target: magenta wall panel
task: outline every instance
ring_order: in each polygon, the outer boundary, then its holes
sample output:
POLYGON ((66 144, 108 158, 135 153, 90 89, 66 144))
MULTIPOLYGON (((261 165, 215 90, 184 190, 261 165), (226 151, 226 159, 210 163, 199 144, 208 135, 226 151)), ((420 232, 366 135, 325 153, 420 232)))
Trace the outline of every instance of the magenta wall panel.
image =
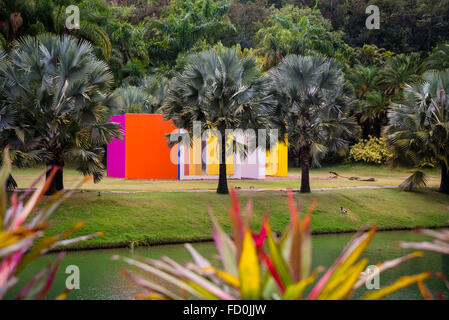
MULTIPOLYGON (((114 138, 107 146, 107 177, 125 178, 125 148, 126 144, 125 141, 125 137, 123 134, 123 139, 121 140, 114 138)), ((122 127, 123 133, 125 128, 125 115, 116 115, 111 117, 110 122, 120 123, 122 127)))

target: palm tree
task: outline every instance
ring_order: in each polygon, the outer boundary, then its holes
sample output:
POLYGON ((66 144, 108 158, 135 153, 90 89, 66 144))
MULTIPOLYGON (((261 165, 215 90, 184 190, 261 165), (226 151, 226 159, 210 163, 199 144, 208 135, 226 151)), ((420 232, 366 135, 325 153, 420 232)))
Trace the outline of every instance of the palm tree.
POLYGON ((362 130, 362 134, 361 135, 363 139, 368 139, 369 136, 373 136, 380 137, 380 130, 381 126, 380 122, 380 118, 374 110, 378 110, 378 108, 372 108, 373 103, 373 99, 378 100, 377 93, 373 93, 379 86, 380 77, 379 74, 380 68, 374 65, 364 66, 359 64, 354 66, 354 68, 349 69, 346 75, 347 80, 350 82, 354 90, 355 96, 354 106, 353 110, 357 120, 362 130))
POLYGON ((384 88, 386 93, 390 95, 398 95, 401 89, 407 84, 414 84, 420 80, 421 68, 421 59, 419 53, 413 53, 409 54, 402 54, 396 55, 387 61, 385 68, 380 71, 380 85, 384 88))
POLYGON ((360 109, 361 113, 357 114, 359 121, 363 124, 362 129, 362 138, 367 139, 371 136, 377 137, 381 137, 381 131, 382 125, 386 125, 387 120, 386 115, 387 108, 391 101, 389 96, 378 91, 372 91, 367 93, 364 100, 361 101, 360 105, 360 109))
POLYGON ((259 77, 260 71, 253 56, 245 56, 237 50, 219 46, 215 49, 212 49, 195 54, 189 56, 184 71, 173 78, 170 82, 161 112, 166 114, 166 119, 171 119, 178 128, 183 128, 192 135, 193 121, 202 121, 202 130, 209 129, 216 129, 221 133, 220 150, 219 180, 217 193, 228 194, 226 167, 226 129, 237 129, 258 128, 264 125, 264 118, 259 112, 262 107, 266 108, 272 101, 267 95, 267 80, 259 77))
POLYGON ((122 98, 124 103, 123 108, 120 113, 153 113, 151 107, 149 99, 150 97, 142 90, 138 87, 134 86, 127 86, 125 87, 121 87, 115 90, 115 93, 122 98))
POLYGON ((388 112, 389 124, 385 129, 386 140, 394 154, 393 163, 397 164, 418 165, 423 162, 437 162, 441 167, 441 182, 439 191, 449 195, 449 80, 449 70, 443 71, 429 71, 423 74, 424 83, 405 87, 403 104, 394 104, 388 112))
MULTIPOLYGON (((80 29, 76 29, 70 30, 65 27, 67 15, 65 6, 56 4, 50 0, 0 0, 0 30, 8 40, 10 33, 12 42, 21 35, 28 34, 35 34, 31 30, 33 26, 39 25, 45 30, 60 34, 64 33, 71 34, 81 37, 90 41, 97 46, 105 60, 109 60, 112 48, 110 38, 103 28, 99 26, 99 21, 102 17, 97 12, 93 12, 93 7, 85 8, 81 7, 80 18, 80 29)), ((2 37, 0 33, 0 46, 2 42, 2 37)))
POLYGON ((95 183, 103 177, 103 146, 114 137, 120 137, 119 124, 108 122, 111 115, 121 108, 122 100, 109 92, 113 78, 106 64, 95 57, 92 46, 88 42, 68 36, 59 36, 48 34, 42 34, 37 37, 25 37, 17 42, 17 47, 0 64, 0 80, 3 84, 0 94, 7 108, 15 111, 16 121, 22 140, 26 143, 31 141, 36 142, 35 150, 43 149, 47 154, 47 166, 60 166, 49 193, 63 189, 63 176, 62 169, 67 162, 73 162, 83 175, 93 175, 95 183))
POLYGON ((424 67, 428 70, 441 70, 448 69, 449 67, 449 42, 447 42, 439 45, 435 47, 431 54, 424 62, 424 67))
POLYGON ((277 68, 270 70, 269 76, 272 80, 272 90, 276 97, 278 102, 269 112, 270 118, 281 130, 281 138, 287 133, 289 142, 300 154, 302 171, 300 192, 305 193, 310 192, 309 174, 310 160, 318 166, 320 158, 330 151, 339 153, 347 147, 348 139, 353 136, 358 127, 355 121, 347 116, 349 104, 346 98, 350 91, 343 78, 341 67, 337 61, 320 55, 306 56, 290 55, 285 58, 277 68))
POLYGON ((139 86, 133 86, 129 85, 115 89, 115 93, 123 99, 124 105, 120 113, 158 113, 160 108, 161 108, 168 84, 167 78, 154 75, 156 76, 147 76, 139 80, 139 86))

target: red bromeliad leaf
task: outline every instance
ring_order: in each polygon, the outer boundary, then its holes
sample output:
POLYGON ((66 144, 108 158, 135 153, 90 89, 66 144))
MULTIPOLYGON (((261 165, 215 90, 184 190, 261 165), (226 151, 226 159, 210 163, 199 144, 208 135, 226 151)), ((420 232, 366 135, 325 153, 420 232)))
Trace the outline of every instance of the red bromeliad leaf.
POLYGON ((283 285, 280 277, 272 262, 268 256, 265 252, 266 251, 261 251, 261 255, 263 260, 267 266, 267 267, 280 290, 284 293, 285 291, 284 285, 283 285))
POLYGON ((449 291, 449 282, 445 276, 441 272, 437 272, 436 275, 438 277, 441 279, 449 291))
POLYGON ((300 279, 304 279, 309 276, 311 270, 312 262, 312 242, 310 232, 310 225, 311 215, 315 208, 317 204, 317 200, 314 200, 301 224, 301 248, 300 252, 301 256, 301 270, 300 279))
POLYGON ((215 218, 212 212, 208 206, 208 210, 212 223, 212 231, 213 239, 220 257, 222 263, 226 272, 233 274, 234 276, 238 276, 237 257, 237 251, 235 245, 225 232, 215 218))
POLYGON ((252 216, 253 203, 252 198, 249 198, 246 206, 244 212, 244 229, 250 229, 250 223, 252 216))
POLYGON ((315 198, 310 206, 305 217, 304 218, 302 224, 301 223, 302 230, 307 231, 309 231, 310 228, 311 216, 313 212, 317 205, 317 201, 315 198))
POLYGON ((293 195, 293 193, 291 189, 289 189, 288 192, 288 203, 290 214, 291 224, 299 223, 300 222, 296 220, 299 220, 299 210, 296 206, 294 202, 293 195))
POLYGON ((53 269, 51 270, 50 274, 47 279, 45 284, 41 291, 36 294, 35 299, 40 300, 44 298, 47 294, 49 291, 54 279, 57 270, 62 259, 65 254, 64 252, 61 252, 54 263, 53 269))
POLYGON ((51 262, 49 261, 47 265, 37 274, 36 274, 32 279, 24 288, 15 299, 16 300, 21 300, 26 298, 36 282, 46 274, 51 266, 51 262))
POLYGON ((433 296, 430 291, 421 279, 417 283, 420 291, 425 300, 432 300, 434 299, 433 296))
POLYGON ((268 249, 270 253, 270 259, 265 261, 265 262, 269 261, 270 264, 273 265, 273 269, 269 269, 274 279, 279 278, 279 281, 282 285, 279 286, 281 290, 294 282, 289 271, 288 265, 284 258, 282 251, 282 247, 279 246, 280 244, 276 242, 274 238, 272 233, 270 224, 268 222, 267 227, 267 239, 268 249))
POLYGON ((231 189, 231 206, 229 211, 230 223, 231 221, 233 239, 235 243, 237 250, 237 257, 239 260, 242 250, 243 246, 243 242, 244 232, 242 220, 240 214, 240 206, 238 198, 235 190, 231 189))
MULTIPOLYGON (((16 251, 3 260, 1 265, 0 266, 0 287, 6 284, 14 273, 23 255, 24 249, 23 249, 16 251)), ((32 239, 26 239, 25 241, 32 243, 32 239)), ((29 247, 29 244, 26 244, 25 247, 29 247)))
POLYGON ((438 291, 434 291, 434 292, 440 301, 441 300, 445 300, 444 296, 439 292, 438 291))
POLYGON ((268 215, 265 215, 259 234, 252 234, 254 242, 255 242, 257 250, 263 248, 265 240, 267 235, 267 231, 268 215))
POLYGON ((290 255, 290 272, 292 276, 294 282, 298 282, 301 278, 302 242, 302 238, 300 222, 299 217, 292 221, 292 239, 290 255))
POLYGON ((11 224, 12 228, 14 229, 21 225, 26 219, 29 215, 37 206, 40 202, 45 193, 49 187, 53 178, 56 173, 57 169, 55 167, 51 172, 45 183, 38 188, 33 194, 19 214, 14 217, 11 224))

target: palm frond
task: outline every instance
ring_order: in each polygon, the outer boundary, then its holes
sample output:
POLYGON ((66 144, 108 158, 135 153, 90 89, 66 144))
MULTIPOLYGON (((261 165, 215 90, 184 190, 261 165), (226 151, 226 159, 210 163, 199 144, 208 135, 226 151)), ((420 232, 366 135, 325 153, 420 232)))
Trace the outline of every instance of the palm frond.
POLYGON ((416 171, 398 186, 404 191, 412 191, 416 188, 424 188, 427 184, 427 179, 425 174, 421 171, 416 171))

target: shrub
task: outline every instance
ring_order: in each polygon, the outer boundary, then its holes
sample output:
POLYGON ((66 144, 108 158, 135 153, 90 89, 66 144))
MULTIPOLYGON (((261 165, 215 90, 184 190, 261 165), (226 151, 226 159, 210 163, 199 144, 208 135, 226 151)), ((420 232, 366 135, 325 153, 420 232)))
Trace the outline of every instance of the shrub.
POLYGON ((350 159, 356 162, 363 162, 376 164, 380 164, 385 163, 387 159, 391 157, 391 154, 388 150, 387 145, 384 139, 370 136, 369 139, 360 139, 358 143, 353 146, 350 151, 350 159))

